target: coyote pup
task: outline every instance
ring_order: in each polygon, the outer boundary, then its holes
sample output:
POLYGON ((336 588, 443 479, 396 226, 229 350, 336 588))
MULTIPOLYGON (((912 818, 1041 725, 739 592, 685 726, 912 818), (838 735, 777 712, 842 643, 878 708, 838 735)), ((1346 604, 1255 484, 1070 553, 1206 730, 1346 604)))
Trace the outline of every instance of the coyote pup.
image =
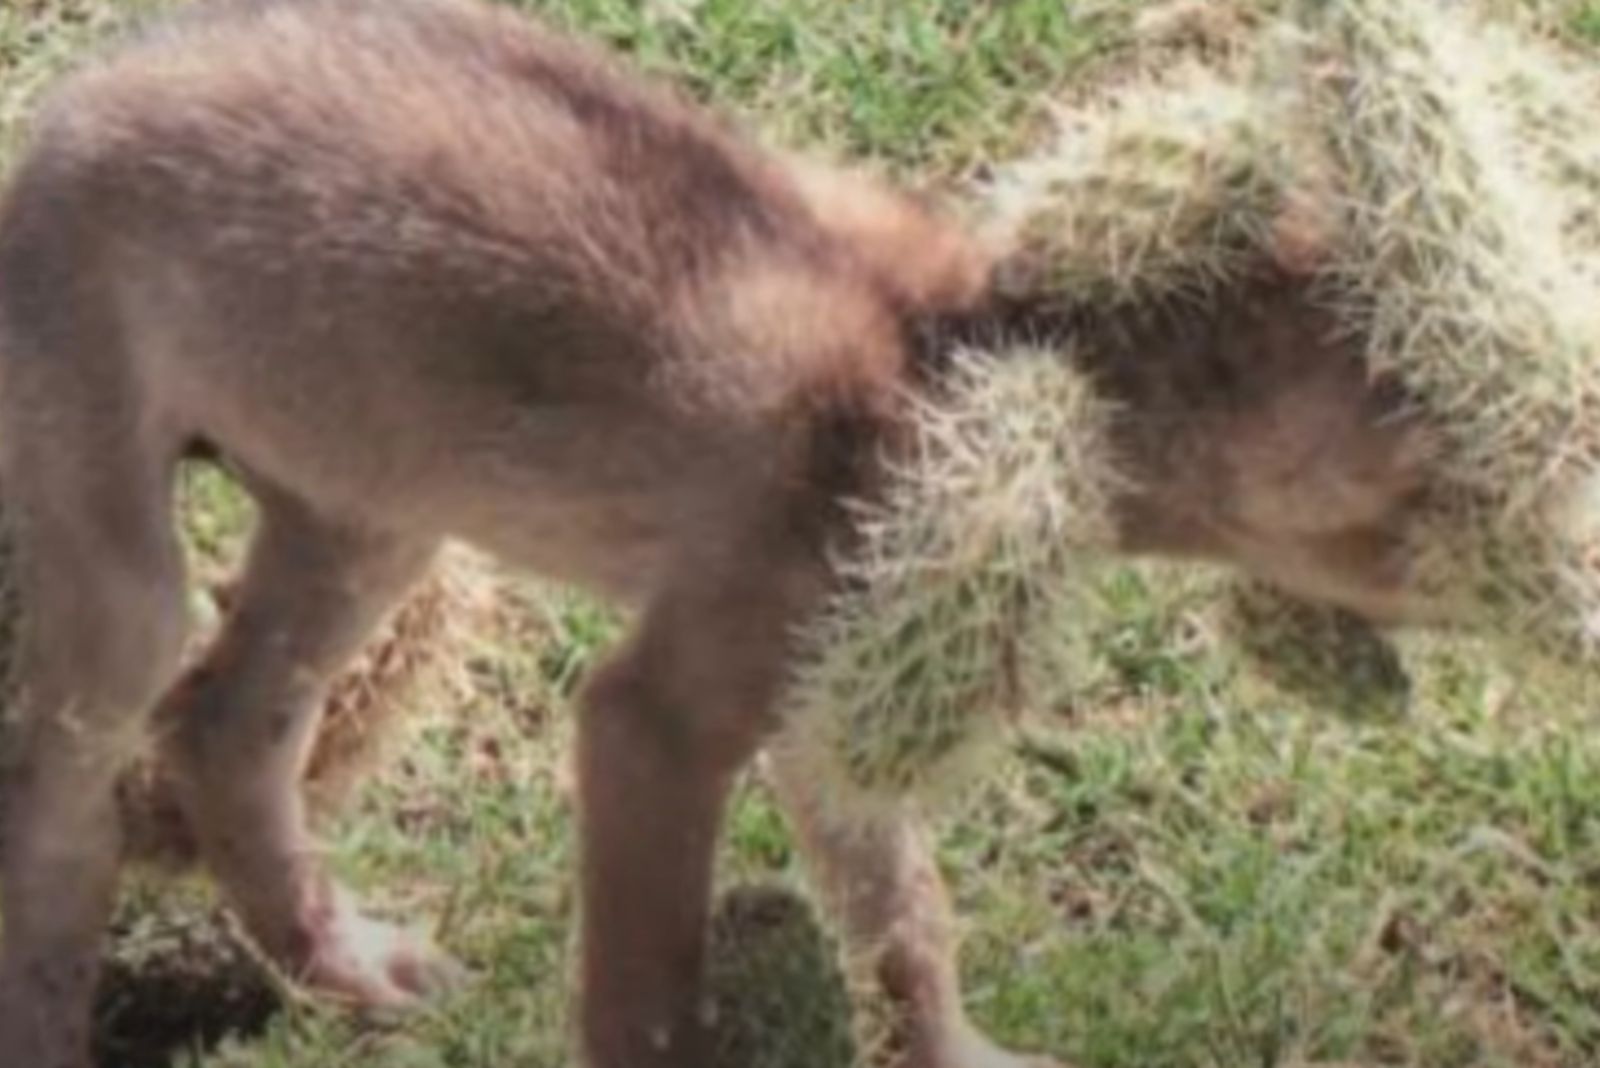
MULTIPOLYGON (((670 92, 643 83, 588 47, 469 0, 218 0, 192 8, 77 73, 47 102, 0 213, 0 466, 26 610, 10 756, 0 971, 0 1048, 9 1067, 86 1068, 97 949, 117 873, 113 780, 173 678, 185 636, 185 579, 172 513, 174 467, 196 451, 223 458, 260 504, 261 519, 229 625, 183 693, 169 752, 203 856, 262 949, 310 985, 364 1005, 406 1004, 445 974, 427 950, 366 919, 322 869, 295 787, 324 684, 451 538, 611 597, 637 610, 635 633, 586 688, 579 746, 583 892, 581 1049, 595 1068, 703 1065, 699 985, 714 843, 729 781, 770 733, 794 627, 831 587, 826 548, 846 530, 841 500, 872 488, 875 450, 897 433, 904 387, 917 375, 913 323, 965 307, 986 287, 988 263, 963 234, 881 188, 770 159, 670 92)), ((1018 1063, 973 1033, 959 1013, 944 902, 917 832, 896 822, 840 829, 792 775, 784 789, 848 937, 871 951, 903 1025, 894 1047, 904 1068, 987 1068, 1018 1063)))

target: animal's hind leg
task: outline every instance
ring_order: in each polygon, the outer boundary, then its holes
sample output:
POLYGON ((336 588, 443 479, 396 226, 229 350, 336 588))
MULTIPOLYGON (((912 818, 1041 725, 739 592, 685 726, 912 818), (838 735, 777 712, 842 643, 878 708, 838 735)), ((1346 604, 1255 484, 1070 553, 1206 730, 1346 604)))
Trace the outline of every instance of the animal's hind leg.
POLYGON ((183 807, 207 862, 260 947, 294 976, 314 989, 365 1005, 405 1005, 445 976, 445 965, 425 947, 363 917, 324 870, 308 824, 300 784, 329 681, 426 569, 435 554, 435 543, 326 520, 284 494, 260 491, 261 521, 232 610, 215 644, 162 711, 171 728, 167 741, 183 807))
POLYGON ((922 828, 908 814, 879 811, 855 814, 842 811, 822 794, 815 779, 778 745, 772 755, 770 778, 792 825, 813 880, 837 926, 857 1003, 862 1061, 879 1068, 1050 1068, 1056 1062, 1013 1054, 993 1044, 969 1023, 963 1009, 956 960, 955 925, 939 870, 922 828))
POLYGON ((66 411, 51 409, 48 422, 8 405, 3 486, 23 611, 17 666, 15 715, 6 727, 3 887, 4 946, 0 967, 0 1061, 35 1068, 80 1068, 88 1064, 90 1012, 101 938, 114 891, 119 845, 113 786, 145 727, 145 715, 178 669, 185 629, 182 557, 171 522, 171 463, 132 433, 122 434, 116 414, 98 410, 92 420, 73 420, 66 411))

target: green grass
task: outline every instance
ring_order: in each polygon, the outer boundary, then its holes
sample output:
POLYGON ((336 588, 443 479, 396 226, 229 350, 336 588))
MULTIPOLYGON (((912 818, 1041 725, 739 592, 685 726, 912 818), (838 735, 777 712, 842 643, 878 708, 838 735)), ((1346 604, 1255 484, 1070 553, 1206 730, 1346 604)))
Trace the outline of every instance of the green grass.
POLYGON ((1592 3, 1585 3, 1572 16, 1572 23, 1575 33, 1583 39, 1591 43, 1600 43, 1600 4, 1592 3))
MULTIPOLYGON (((1600 735, 1586 707, 1554 707, 1466 646, 1409 648, 1420 678, 1410 707, 1333 715, 1266 687, 1223 639, 1210 581, 1187 573, 1137 568, 1108 583, 1099 643, 1105 668, 1072 707, 1047 717, 946 824, 942 853, 968 933, 962 962, 975 1016, 999 1037, 1095 1068, 1301 1068, 1343 1066, 1574 1068, 1600 1061, 1600 735)), ((477 971, 476 985, 428 1014, 382 1030, 306 1007, 276 1014, 264 1031, 173 1062, 193 1068, 551 1068, 566 1064, 575 859, 565 758, 573 683, 620 629, 616 617, 582 598, 519 583, 505 623, 473 654, 468 695, 424 718, 401 760, 336 830, 334 864, 391 914, 437 923, 440 938, 477 971)), ((1029 0, 544 0, 526 5, 597 33, 742 113, 774 139, 868 158, 934 184, 1011 152, 1040 128, 1050 98, 1138 5, 1029 0)), ((724 856, 725 899, 716 958, 730 1068, 843 1068, 842 1004, 821 937, 789 892, 801 886, 784 825, 758 782, 742 786, 724 856)), ((13 131, 38 85, 132 7, 103 0, 12 0, 0 9, 0 125, 13 131)), ((121 982, 135 1006, 152 1004, 139 979, 193 952, 169 935, 210 908, 195 887, 173 896, 141 881, 130 888, 118 958, 137 962, 121 982)), ((186 495, 192 545, 204 561, 227 560, 247 515, 231 488, 198 476, 186 495)), ((1564 7, 1575 33, 1600 41, 1600 7, 1564 7)), ((138 1033, 138 1011, 122 1012, 120 1025, 138 1033)))
POLYGON ((1019 0, 998 4, 975 0, 858 0, 847 5, 828 0, 672 0, 642 5, 626 0, 533 0, 522 6, 552 14, 561 22, 593 32, 640 57, 650 67, 676 74, 706 97, 731 103, 784 142, 825 147, 899 166, 952 173, 1018 144, 1043 111, 1040 90, 1060 83, 1095 44, 1106 18, 1075 13, 1074 5, 1056 0, 1019 0))

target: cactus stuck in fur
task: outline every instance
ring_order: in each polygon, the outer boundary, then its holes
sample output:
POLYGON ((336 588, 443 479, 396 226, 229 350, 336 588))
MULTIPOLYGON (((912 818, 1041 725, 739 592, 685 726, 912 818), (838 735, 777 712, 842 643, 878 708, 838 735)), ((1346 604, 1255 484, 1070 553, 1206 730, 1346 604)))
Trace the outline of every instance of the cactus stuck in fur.
MULTIPOLYGON (((1063 106, 1062 136, 1034 156, 1001 167, 977 208, 1006 254, 1000 275, 1006 298, 1105 321, 1155 305, 1182 304, 1198 316, 1268 276, 1293 278, 1362 353, 1368 378, 1403 396, 1402 416, 1427 429, 1426 481, 1408 509, 1400 571, 1428 617, 1455 618, 1496 634, 1504 645, 1573 657, 1600 641, 1600 126, 1600 78, 1575 66, 1559 47, 1512 24, 1489 24, 1477 6, 1428 0, 1301 0, 1258 8, 1233 23, 1253 39, 1222 50, 1210 38, 1184 52, 1162 45, 1162 64, 1135 63, 1063 106)), ((1074 351, 963 356, 948 394, 918 413, 920 446, 880 505, 863 515, 861 552, 843 567, 851 587, 812 635, 814 655, 799 682, 792 728, 846 795, 938 792, 1004 717, 994 710, 1043 705, 1079 656, 1095 549, 1106 546, 1116 482, 1108 407, 1074 351), (1019 676, 1009 664, 1054 642, 1060 655, 1049 670, 1019 676), (1054 631, 1049 605, 1070 606, 1054 631)), ((1300 610, 1251 616, 1254 651, 1265 654, 1336 636, 1300 610)), ((1306 665, 1340 671, 1337 657, 1296 664, 1284 677, 1304 681, 1306 665)), ((1390 689, 1399 681, 1392 656, 1382 655, 1379 674, 1390 689)))
POLYGON ((951 785, 1010 713, 1046 699, 1055 683, 1073 677, 1080 654, 1064 621, 1083 617, 1093 549, 1109 543, 1109 501, 1118 479, 1097 429, 1107 419, 1103 405, 1069 360, 1049 350, 1020 349, 989 354, 956 353, 939 398, 915 401, 913 444, 890 471, 888 487, 878 503, 860 506, 859 543, 840 565, 844 589, 806 636, 809 652, 791 696, 787 744, 835 787, 826 795, 849 804, 940 793, 951 785))
POLYGON ((1188 64, 1176 75, 1156 79, 1065 114, 1058 141, 1051 150, 1005 168, 984 205, 992 227, 1010 249, 1008 286, 1049 293, 1072 303, 1125 302, 1205 294, 1250 264, 1269 211, 1263 200, 1275 196, 1281 184, 1274 155, 1271 104, 1198 64, 1188 64))
POLYGON ((1252 62, 1179 78, 1147 73, 1113 99, 1092 95, 1068 116, 1066 143, 1006 169, 991 195, 989 212, 1033 297, 1082 303, 1139 298, 1228 279, 1254 260, 1293 258, 1276 229, 1286 211, 1314 197, 1310 215, 1326 222, 1319 236, 1319 297, 1338 309, 1345 332, 1363 341, 1370 375, 1398 383, 1439 442, 1437 463, 1412 540, 1412 574, 1424 597, 1505 633, 1535 631, 1545 645, 1587 649, 1600 635, 1600 134, 1591 119, 1600 105, 1600 78, 1576 66, 1561 48, 1514 25, 1487 22, 1473 5, 1423 0, 1302 0, 1260 26, 1252 62))
POLYGON ((1411 697, 1411 683, 1398 651, 1375 629, 1353 614, 1287 597, 1276 588, 1259 582, 1233 581, 1224 589, 1222 621, 1226 632, 1256 674, 1279 691, 1297 696, 1347 717, 1397 714, 1411 697))
POLYGON ((1362 333, 1373 372, 1394 375, 1416 399, 1443 442, 1430 512, 1419 527, 1419 555, 1425 560, 1435 545, 1450 545, 1450 565, 1423 581, 1463 588, 1469 605, 1492 610, 1501 626, 1536 628, 1558 645, 1575 641, 1586 651, 1600 635, 1600 502, 1594 499, 1600 466, 1600 278, 1580 220, 1597 207, 1591 165, 1600 137, 1560 118, 1574 105, 1554 94, 1578 90, 1555 76, 1561 57, 1508 30, 1487 34, 1455 8, 1422 0, 1355 0, 1338 4, 1309 4, 1303 17, 1332 54, 1308 84, 1307 99, 1342 181, 1344 222, 1329 281, 1362 333))

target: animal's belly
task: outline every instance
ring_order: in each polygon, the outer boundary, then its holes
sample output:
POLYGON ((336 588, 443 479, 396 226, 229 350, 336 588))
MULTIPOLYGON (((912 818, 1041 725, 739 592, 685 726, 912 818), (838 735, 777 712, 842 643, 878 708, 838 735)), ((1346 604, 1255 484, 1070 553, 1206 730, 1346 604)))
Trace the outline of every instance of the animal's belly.
POLYGON ((460 511, 450 534, 513 566, 554 581, 575 586, 624 606, 641 605, 658 586, 668 565, 676 538, 670 515, 648 496, 607 497, 553 492, 528 500, 524 506, 485 507, 482 501, 460 511))

